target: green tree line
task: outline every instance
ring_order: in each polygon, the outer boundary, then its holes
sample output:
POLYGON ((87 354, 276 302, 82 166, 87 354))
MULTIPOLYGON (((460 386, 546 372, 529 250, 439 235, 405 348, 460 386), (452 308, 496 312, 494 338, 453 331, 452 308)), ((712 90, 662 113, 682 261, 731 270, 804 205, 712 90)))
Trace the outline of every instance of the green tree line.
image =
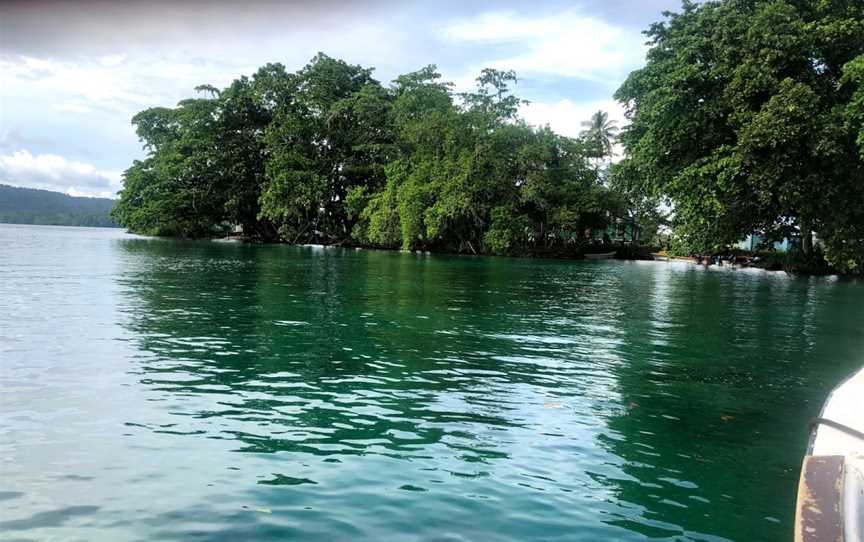
POLYGON ((593 120, 580 138, 564 137, 547 128, 530 127, 517 114, 522 101, 511 92, 517 78, 513 72, 484 69, 472 92, 456 93, 432 65, 399 77, 386 87, 372 77, 372 70, 319 54, 306 66, 293 74, 280 64, 270 64, 222 89, 198 86, 199 97, 186 99, 173 108, 157 107, 140 112, 132 119, 148 156, 129 167, 113 216, 131 230, 148 234, 189 237, 210 237, 230 225, 241 225, 244 233, 264 241, 340 244, 471 253, 524 254, 575 243, 590 228, 604 227, 614 215, 626 214, 625 201, 607 186, 602 160, 609 155, 614 131, 605 115, 593 120))

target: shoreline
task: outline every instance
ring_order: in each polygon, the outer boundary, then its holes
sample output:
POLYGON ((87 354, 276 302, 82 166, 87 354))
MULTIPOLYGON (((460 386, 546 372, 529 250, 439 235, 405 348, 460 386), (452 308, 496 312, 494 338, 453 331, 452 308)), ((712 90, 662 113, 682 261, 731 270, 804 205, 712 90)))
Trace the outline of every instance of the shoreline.
MULTIPOLYGON (((701 267, 705 270, 712 269, 720 269, 732 271, 762 271, 768 273, 782 273, 791 277, 817 277, 860 278, 855 274, 791 272, 783 268, 772 268, 753 265, 703 263, 700 258, 689 256, 659 256, 648 247, 638 246, 644 249, 638 257, 621 257, 617 255, 606 260, 586 258, 586 254, 605 253, 614 248, 616 252, 622 248, 630 248, 626 245, 617 245, 605 248, 599 247, 597 252, 560 251, 552 251, 545 253, 513 254, 491 254, 481 253, 475 254, 463 252, 440 250, 409 250, 363 245, 345 242, 339 243, 291 243, 279 241, 265 242, 241 235, 230 235, 222 237, 188 239, 173 237, 147 236, 156 239, 195 241, 204 241, 258 245, 267 245, 328 248, 351 250, 366 250, 423 255, 435 255, 524 259, 528 260, 613 261, 628 261, 632 262, 645 261, 684 264, 701 267)), ((127 232, 137 235, 135 232, 127 232)))

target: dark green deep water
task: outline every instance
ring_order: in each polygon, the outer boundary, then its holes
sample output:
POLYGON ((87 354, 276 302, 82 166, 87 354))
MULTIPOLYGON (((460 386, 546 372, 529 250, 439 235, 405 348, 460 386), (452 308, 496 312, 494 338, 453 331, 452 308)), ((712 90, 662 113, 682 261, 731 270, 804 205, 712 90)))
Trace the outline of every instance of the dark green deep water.
POLYGON ((547 261, 439 256, 317 248, 146 240, 111 230, 0 225, 0 539, 49 541, 200 540, 491 540, 789 540, 798 468, 807 438, 806 426, 835 382, 864 363, 864 283, 743 271, 707 270, 685 264, 547 261))

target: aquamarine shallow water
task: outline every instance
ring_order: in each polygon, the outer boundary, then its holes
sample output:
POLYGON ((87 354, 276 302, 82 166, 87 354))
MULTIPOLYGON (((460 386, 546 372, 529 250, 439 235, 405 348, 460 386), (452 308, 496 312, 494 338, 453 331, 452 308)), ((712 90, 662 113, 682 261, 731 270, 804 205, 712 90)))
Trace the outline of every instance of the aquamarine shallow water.
POLYGON ((795 279, 781 274, 703 269, 685 264, 545 261, 417 255, 370 251, 142 239, 115 230, 0 225, 0 539, 49 541, 254 540, 620 540, 789 540, 799 462, 807 439, 806 426, 835 382, 864 363, 864 283, 819 278, 795 279))

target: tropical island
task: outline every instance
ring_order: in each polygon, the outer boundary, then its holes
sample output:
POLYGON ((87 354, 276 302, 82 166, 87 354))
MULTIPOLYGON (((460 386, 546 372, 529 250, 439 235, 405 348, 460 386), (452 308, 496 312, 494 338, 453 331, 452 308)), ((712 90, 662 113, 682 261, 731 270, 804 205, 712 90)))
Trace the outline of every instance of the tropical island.
POLYGON ((864 0, 707 0, 661 17, 657 5, 678 9, 680 0, 543 2, 122 2, 0 2, 3 79, 0 92, 0 221, 0 238, 0 540, 399 541, 568 542, 573 540, 754 542, 824 537, 864 540, 859 514, 864 476, 864 332, 864 0), (65 227, 109 218, 123 228, 65 227))
POLYGON ((602 111, 594 115, 579 138, 564 137, 547 127, 532 127, 519 117, 520 98, 512 92, 518 78, 513 71, 483 69, 474 90, 457 93, 432 64, 383 84, 373 78, 373 70, 319 54, 296 73, 275 62, 220 89, 207 85, 195 88, 200 94, 173 107, 152 107, 132 118, 148 155, 125 171, 124 186, 112 216, 131 231, 153 235, 198 238, 238 233, 261 242, 311 243, 476 254, 531 255, 583 253, 593 243, 611 241, 610 229, 632 244, 667 244, 672 254, 710 254, 727 249, 753 233, 768 244, 786 239, 793 240, 786 267, 796 271, 861 273, 864 262, 864 4, 789 1, 686 3, 645 32, 650 47, 645 67, 632 72, 614 96, 626 106, 629 123, 620 134, 602 111), (641 235, 626 238, 622 224, 638 225, 641 235), (623 158, 612 161, 615 142, 621 143, 623 158))

